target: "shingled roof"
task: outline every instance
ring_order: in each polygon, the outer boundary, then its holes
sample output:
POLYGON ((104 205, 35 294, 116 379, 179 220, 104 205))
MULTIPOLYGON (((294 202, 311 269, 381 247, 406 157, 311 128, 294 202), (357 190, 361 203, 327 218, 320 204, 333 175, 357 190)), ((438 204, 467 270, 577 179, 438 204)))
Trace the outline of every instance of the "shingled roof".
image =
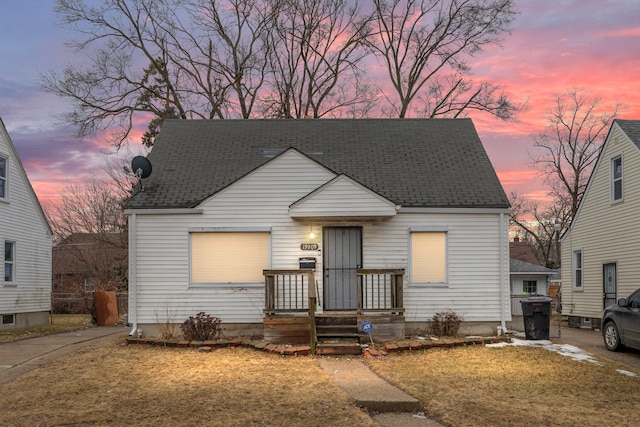
POLYGON ((509 202, 470 119, 294 119, 286 120, 166 120, 148 157, 153 167, 153 173, 144 182, 144 189, 133 196, 128 205, 130 209, 195 207, 205 199, 228 186, 289 148, 295 148, 336 173, 346 175, 402 207, 508 208, 509 202))
POLYGON ((627 135, 638 148, 640 148, 640 120, 626 120, 616 119, 614 122, 618 124, 620 127, 627 135))

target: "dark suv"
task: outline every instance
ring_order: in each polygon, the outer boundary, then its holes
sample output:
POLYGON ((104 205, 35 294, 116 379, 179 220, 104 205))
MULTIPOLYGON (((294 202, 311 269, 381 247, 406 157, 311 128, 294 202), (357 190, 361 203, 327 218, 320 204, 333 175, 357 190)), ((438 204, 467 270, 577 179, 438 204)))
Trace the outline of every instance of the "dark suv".
POLYGON ((619 299, 617 303, 608 307, 604 311, 602 321, 602 331, 605 345, 608 350, 615 351, 621 350, 624 346, 640 350, 640 288, 632 293, 629 297, 619 299))

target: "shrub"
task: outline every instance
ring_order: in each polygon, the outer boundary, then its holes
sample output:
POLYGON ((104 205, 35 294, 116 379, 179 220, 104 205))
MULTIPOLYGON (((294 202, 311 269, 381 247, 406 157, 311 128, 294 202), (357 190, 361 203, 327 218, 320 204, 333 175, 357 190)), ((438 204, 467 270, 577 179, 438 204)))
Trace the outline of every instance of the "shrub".
POLYGON ((195 317, 191 316, 182 324, 181 328, 186 340, 197 340, 201 341, 213 339, 219 334, 220 330, 221 319, 209 315, 203 312, 199 312, 195 317))
POLYGON ((435 336, 456 336, 461 326, 463 319, 457 313, 450 311, 437 313, 432 317, 431 328, 431 334, 435 336))

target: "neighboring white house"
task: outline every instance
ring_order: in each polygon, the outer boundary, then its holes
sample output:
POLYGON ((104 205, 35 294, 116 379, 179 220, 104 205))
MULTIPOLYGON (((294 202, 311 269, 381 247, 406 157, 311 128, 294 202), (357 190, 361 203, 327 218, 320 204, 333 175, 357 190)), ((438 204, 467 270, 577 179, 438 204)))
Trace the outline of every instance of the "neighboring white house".
POLYGON ((615 120, 607 136, 576 214, 568 230, 562 237, 562 285, 563 315, 569 316, 570 325, 599 328, 602 309, 640 287, 640 228, 637 223, 640 216, 640 120, 615 120))
POLYGON ((318 313, 347 312, 373 316, 382 313, 398 316, 409 331, 422 328, 439 312, 453 311, 464 318, 466 327, 493 333, 497 325, 510 320, 508 221, 510 205, 470 119, 369 119, 359 120, 305 119, 301 120, 166 120, 148 158, 154 169, 129 202, 129 320, 135 330, 152 335, 163 322, 179 323, 201 311, 222 319, 224 327, 260 331, 268 318, 308 314, 307 296, 318 293, 318 313))
MULTIPOLYGON (((529 263, 515 259, 510 259, 511 304, 512 315, 521 316, 523 315, 521 299, 531 296, 550 296, 550 285, 551 281, 556 275, 555 271, 539 265, 529 263)), ((552 304, 555 306, 555 300, 552 304)))
POLYGON ((511 299, 511 314, 519 316, 523 315, 521 300, 526 297, 531 296, 548 296, 553 298, 552 306, 555 307, 556 303, 556 294, 559 288, 559 272, 554 270, 543 267, 537 259, 531 247, 528 242, 519 240, 519 237, 515 237, 509 244, 510 265, 511 299))
POLYGON ((51 306, 51 267, 52 233, 42 209, 29 181, 4 124, 0 118, 0 251, 4 273, 0 280, 0 329, 32 326, 49 323, 49 317, 51 306))

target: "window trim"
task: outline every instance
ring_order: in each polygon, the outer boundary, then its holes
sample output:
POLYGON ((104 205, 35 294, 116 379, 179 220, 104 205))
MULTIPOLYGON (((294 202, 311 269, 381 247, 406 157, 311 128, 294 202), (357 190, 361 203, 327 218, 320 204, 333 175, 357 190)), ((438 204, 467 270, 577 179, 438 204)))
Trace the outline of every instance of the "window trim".
POLYGON ((2 314, 2 326, 11 326, 16 324, 16 318, 15 314, 9 313, 11 314, 2 314), (6 321, 9 319, 11 319, 11 321, 6 321))
POLYGON ((9 157, 0 152, 0 159, 4 160, 5 172, 4 176, 0 175, 0 187, 4 187, 4 195, 0 195, 0 201, 8 201, 9 181, 8 177, 9 173, 9 157))
POLYGON ((611 175, 611 203, 618 203, 624 200, 624 170, 623 159, 621 154, 611 157, 610 165, 611 175), (615 164, 618 160, 620 163, 620 176, 616 178, 616 171, 615 164), (616 198, 616 184, 619 184, 620 190, 620 196, 616 198))
POLYGON ((528 279, 522 281, 522 287, 523 293, 530 294, 537 294, 538 290, 538 280, 528 279), (532 282, 535 286, 535 291, 533 292, 529 292, 528 293, 526 284, 528 283, 531 284, 532 282))
POLYGON ((410 272, 409 279, 409 286, 432 287, 448 287, 449 281, 448 282, 449 274, 449 254, 448 250, 449 236, 448 229, 441 227, 418 227, 416 228, 411 228, 409 235, 409 268, 410 272), (444 281, 418 281, 414 280, 414 262, 413 258, 414 252, 414 248, 413 234, 433 234, 444 234, 444 252, 443 256, 444 265, 442 266, 444 277, 444 281))
POLYGON ((582 249, 573 250, 572 255, 572 289, 578 291, 582 291, 584 288, 584 255, 582 249), (578 272, 580 273, 580 285, 578 286, 577 282, 578 272), (580 267, 577 266, 577 260, 578 254, 580 257, 580 267))
POLYGON ((11 286, 16 284, 16 256, 17 248, 16 242, 7 240, 5 240, 3 247, 3 284, 11 286), (11 246, 12 259, 8 260, 6 259, 7 245, 11 246), (8 263, 11 267, 11 280, 6 280, 6 272, 8 263))
POLYGON ((189 260, 189 288, 208 287, 238 287, 242 288, 253 287, 259 287, 264 286, 264 280, 257 282, 229 282, 193 281, 193 264, 194 260, 193 251, 193 243, 192 236, 195 234, 228 234, 232 233, 245 234, 267 234, 267 250, 268 264, 267 269, 271 268, 272 233, 270 228, 256 227, 239 228, 218 227, 220 228, 201 227, 189 228, 189 252, 188 256, 189 260))

